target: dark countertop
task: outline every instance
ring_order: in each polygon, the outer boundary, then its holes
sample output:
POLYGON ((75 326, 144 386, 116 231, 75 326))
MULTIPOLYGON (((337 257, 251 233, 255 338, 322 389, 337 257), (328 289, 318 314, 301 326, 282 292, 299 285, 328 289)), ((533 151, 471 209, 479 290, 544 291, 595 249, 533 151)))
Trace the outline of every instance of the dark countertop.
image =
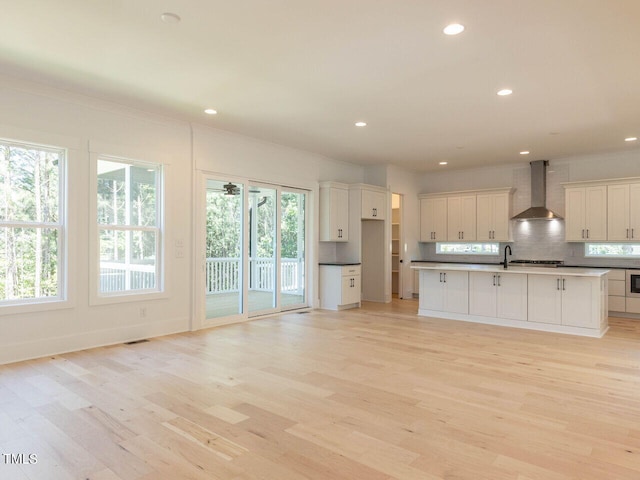
MULTIPOLYGON (((560 266, 570 268, 584 268, 595 269, 599 268, 612 270, 613 269, 620 269, 624 270, 629 269, 640 269, 640 267, 635 265, 623 266, 618 266, 588 265, 580 264, 566 263, 560 266)), ((425 260, 412 260, 411 263, 442 263, 461 264, 484 265, 502 265, 502 262, 487 262, 475 261, 471 262, 467 261, 447 261, 425 260)))
POLYGON ((319 265, 330 266, 350 266, 361 265, 361 263, 359 262, 329 262, 331 263, 325 262, 320 262, 319 265))

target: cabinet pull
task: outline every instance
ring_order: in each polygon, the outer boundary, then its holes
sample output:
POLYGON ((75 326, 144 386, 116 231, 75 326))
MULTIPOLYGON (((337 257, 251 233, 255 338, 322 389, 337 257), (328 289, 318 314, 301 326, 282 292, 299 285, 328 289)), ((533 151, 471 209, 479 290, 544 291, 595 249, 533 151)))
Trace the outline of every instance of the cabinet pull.
POLYGON ((496 275, 493 275, 493 286, 496 286, 496 275))
POLYGON ((464 231, 462 231, 461 234, 461 239, 464 239, 464 231))
POLYGON ((629 236, 629 230, 627 227, 626 232, 626 237, 628 240, 629 236))
POLYGON ((444 283, 446 283, 446 275, 447 275, 445 271, 444 276, 444 283))
POLYGON ((557 290, 560 290, 560 280, 558 277, 557 282, 557 290))
POLYGON ((634 238, 634 228, 632 228, 631 231, 631 238, 634 238))
POLYGON ((565 285, 565 279, 562 279, 562 290, 566 290, 565 285))
POLYGON ((583 238, 585 238, 585 233, 584 235, 585 230, 583 229, 582 228, 582 233, 581 238, 585 239, 583 238))
POLYGON ((501 285, 501 275, 497 275, 497 286, 500 287, 501 285))
POLYGON ((589 239, 589 229, 587 229, 586 232, 586 238, 589 239))
POLYGON ((443 275, 441 271, 440 276, 440 280, 441 284, 443 280, 442 278, 442 274, 443 275))

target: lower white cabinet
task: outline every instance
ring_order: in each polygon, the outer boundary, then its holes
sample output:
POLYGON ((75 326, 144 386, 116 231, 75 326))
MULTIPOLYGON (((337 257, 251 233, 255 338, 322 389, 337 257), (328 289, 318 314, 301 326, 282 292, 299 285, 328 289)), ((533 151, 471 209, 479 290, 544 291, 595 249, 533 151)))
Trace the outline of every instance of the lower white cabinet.
POLYGON ((440 270, 423 270, 421 274, 420 283, 420 308, 437 311, 468 314, 469 296, 469 279, 468 272, 440 270))
POLYGON ((469 314, 488 317, 494 317, 515 320, 527 321, 527 275, 515 273, 469 272, 469 314))
POLYGON ((359 307, 361 300, 361 265, 320 265, 319 274, 320 300, 321 308, 332 310, 340 310, 359 307))
POLYGON ((602 315, 601 309, 602 301, 601 279, 588 277, 551 275, 529 275, 528 290, 528 321, 534 322, 586 328, 599 328, 602 315))

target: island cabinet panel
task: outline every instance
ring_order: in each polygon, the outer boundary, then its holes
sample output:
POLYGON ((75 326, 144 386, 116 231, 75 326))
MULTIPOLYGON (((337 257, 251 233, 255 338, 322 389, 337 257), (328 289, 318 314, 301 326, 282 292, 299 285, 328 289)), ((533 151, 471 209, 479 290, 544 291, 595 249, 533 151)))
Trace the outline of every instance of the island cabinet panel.
POLYGON ((529 305, 529 321, 585 328, 598 328, 600 324, 600 317, 599 306, 602 300, 601 295, 600 280, 596 278, 569 276, 553 276, 529 275, 528 301, 529 305))
POLYGON ((420 285, 420 301, 425 309, 437 311, 468 314, 469 293, 468 276, 467 272, 441 270, 425 270, 421 272, 420 285))
POLYGON ((420 200, 420 242, 441 242, 447 240, 447 197, 437 197, 435 198, 424 198, 420 200))
POLYGON ((478 272, 469 272, 469 314, 515 320, 527 320, 527 275, 521 274, 478 272))
POLYGON ((472 241, 476 240, 476 195, 463 195, 447 198, 447 237, 448 241, 472 241))

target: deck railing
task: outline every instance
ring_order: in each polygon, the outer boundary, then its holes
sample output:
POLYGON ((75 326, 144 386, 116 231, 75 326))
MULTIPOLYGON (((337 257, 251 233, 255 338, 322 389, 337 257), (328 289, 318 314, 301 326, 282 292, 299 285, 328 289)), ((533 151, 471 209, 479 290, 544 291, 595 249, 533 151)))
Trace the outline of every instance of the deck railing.
MULTIPOLYGON (((240 260, 236 258, 208 258, 206 262, 206 293, 209 294, 239 291, 240 279, 240 260)), ((253 258, 249 260, 250 290, 274 291, 274 260, 270 258, 253 258)), ((294 259, 282 258, 281 263, 281 292, 301 293, 304 288, 304 261, 300 259, 294 259)))
MULTIPOLYGON (((155 266, 151 265, 108 263, 102 262, 100 270, 100 292, 107 292, 156 288, 155 266)), ((233 292, 239 291, 240 279, 240 260, 236 258, 208 258, 206 262, 206 294, 233 292)), ((274 271, 274 260, 269 258, 255 258, 250 260, 249 270, 250 280, 249 290, 273 291, 275 278, 274 271)), ((281 291, 289 293, 302 293, 304 289, 304 261, 300 259, 294 259, 282 258, 281 263, 281 291)))

